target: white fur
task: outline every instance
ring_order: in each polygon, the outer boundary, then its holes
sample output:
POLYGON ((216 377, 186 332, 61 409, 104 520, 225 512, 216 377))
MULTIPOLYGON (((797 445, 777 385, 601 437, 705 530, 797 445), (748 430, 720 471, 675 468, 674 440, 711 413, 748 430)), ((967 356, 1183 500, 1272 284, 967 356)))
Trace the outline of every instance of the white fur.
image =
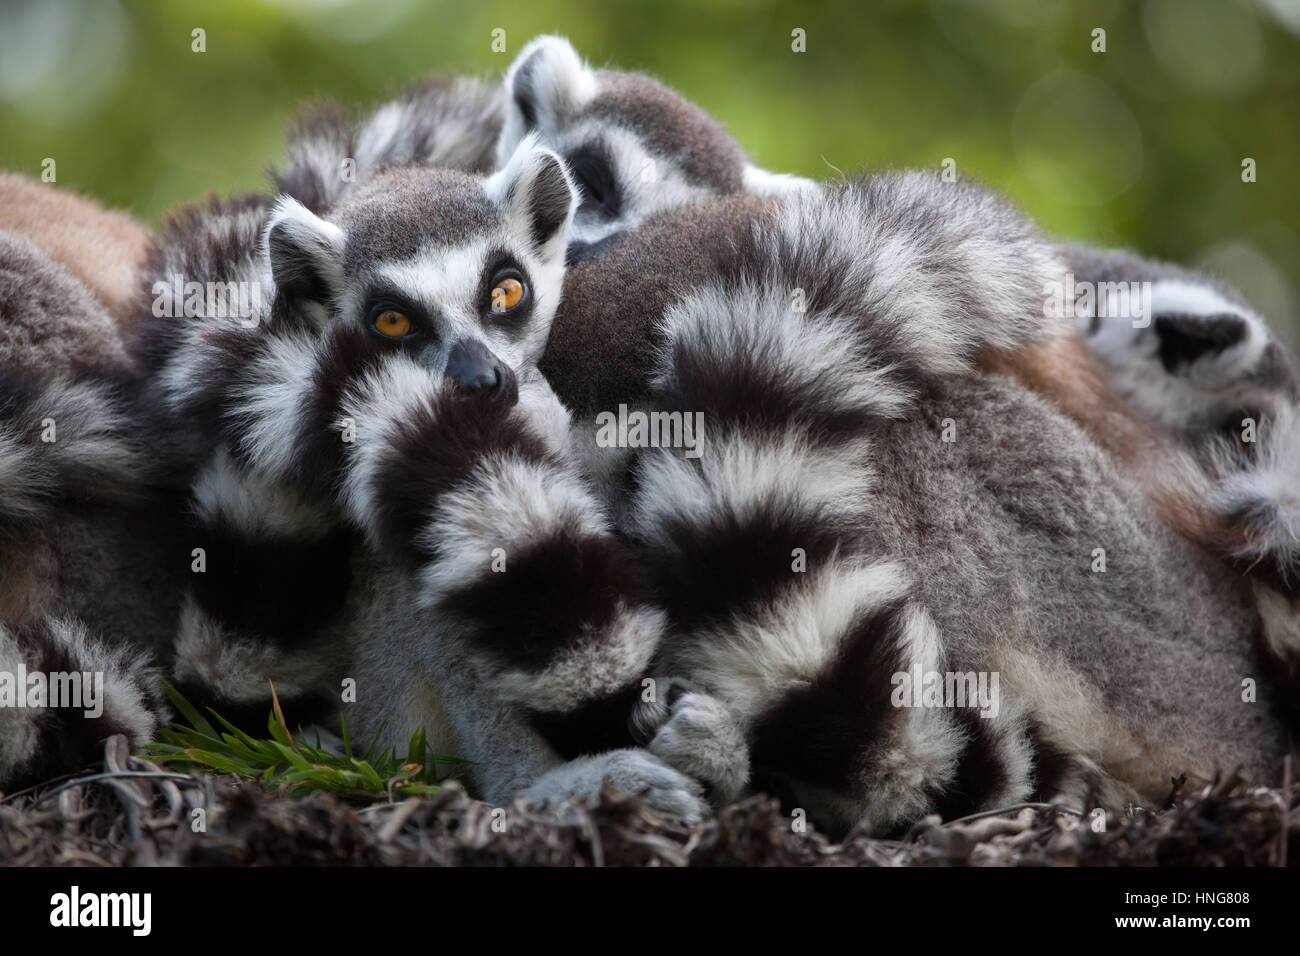
POLYGON ((508 69, 504 84, 508 94, 507 112, 498 147, 497 166, 502 166, 528 131, 524 118, 511 94, 522 66, 530 61, 529 79, 538 112, 537 123, 542 129, 553 128, 566 116, 581 110, 597 93, 597 76, 581 59, 568 41, 560 36, 540 36, 527 43, 508 69))
POLYGON ((756 196, 781 198, 814 193, 821 187, 813 180, 791 174, 771 172, 747 163, 743 172, 743 187, 745 191, 756 196))
POLYGON ((312 388, 320 341, 303 335, 280 335, 269 338, 267 348, 258 353, 251 370, 254 381, 239 397, 238 406, 247 423, 238 440, 241 449, 258 468, 273 476, 286 477, 294 462, 297 438, 302 428, 302 415, 312 388))
POLYGON ((473 582, 492 564, 494 548, 504 548, 508 572, 511 555, 562 530, 596 537, 608 533, 603 510, 574 472, 525 460, 511 454, 500 454, 482 460, 461 486, 441 496, 420 538, 428 545, 436 545, 443 557, 423 571, 422 601, 427 604, 449 591, 473 582))
MULTIPOLYGON (((281 196, 273 207, 264 233, 263 246, 265 260, 270 261, 273 276, 280 271, 280 264, 276 262, 270 244, 270 236, 278 229, 297 250, 299 255, 311 263, 316 272, 336 294, 343 288, 342 260, 346 238, 344 231, 340 227, 317 216, 296 200, 287 196, 281 196)), ((299 306, 322 328, 331 316, 324 303, 303 303, 299 306)))
POLYGON ((828 406, 845 412, 868 407, 882 417, 900 417, 909 406, 911 396, 889 380, 887 367, 882 369, 872 352, 869 336, 862 334, 860 319, 821 313, 814 315, 793 311, 790 288, 768 288, 757 283, 741 282, 734 288, 702 288, 670 308, 660 321, 663 336, 672 346, 663 348, 657 378, 661 384, 672 377, 671 355, 683 349, 740 364, 756 359, 772 363, 792 385, 828 406))
POLYGON ((288 535, 314 537, 335 527, 331 513, 324 505, 307 501, 292 486, 271 480, 262 475, 242 473, 223 449, 200 470, 193 486, 193 503, 196 516, 201 520, 209 522, 223 518, 247 534, 288 535))
POLYGON ((1081 310, 1077 317, 1082 339, 1106 370, 1113 391, 1161 423, 1176 428, 1234 401, 1248 401, 1253 389, 1247 376, 1259 363, 1273 337, 1262 319, 1249 309, 1226 298, 1209 284, 1176 279, 1164 279, 1151 283, 1149 301, 1145 303, 1146 321, 1137 323, 1112 292, 1103 308, 1099 302, 1090 310, 1081 310), (1161 314, 1228 315, 1244 319, 1248 332, 1241 342, 1197 359, 1176 375, 1166 372, 1159 359, 1160 342, 1153 323, 1161 314))
POLYGON ((376 480, 383 457, 390 445, 397 425, 395 415, 409 415, 422 406, 431 408, 441 384, 421 366, 404 355, 394 355, 382 365, 353 382, 341 399, 342 414, 338 426, 341 432, 349 418, 355 426, 355 440, 347 452, 347 463, 342 492, 342 503, 349 516, 372 535, 378 532, 377 515, 373 505, 376 480))
POLYGON ((849 627, 873 610, 904 595, 908 584, 900 566, 887 562, 865 564, 855 560, 832 559, 801 574, 791 573, 791 585, 761 608, 736 612, 727 623, 693 632, 688 644, 674 649, 675 672, 687 674, 725 704, 743 728, 784 695, 805 685, 833 660, 849 627))
POLYGON ((1300 410, 1290 405, 1282 405, 1273 416, 1258 423, 1257 434, 1258 450, 1256 460, 1245 470, 1224 470, 1227 474, 1211 494, 1211 502, 1225 513, 1233 514, 1243 510, 1258 509, 1267 514, 1267 520, 1251 524, 1252 538, 1239 552, 1238 557, 1257 560, 1267 555, 1300 556, 1300 410))
POLYGON ((549 263, 563 262, 569 231, 577 205, 577 191, 564 161, 554 152, 540 147, 538 134, 531 133, 523 139, 502 168, 484 181, 484 190, 506 214, 509 227, 518 240, 529 241, 532 237, 532 197, 538 186, 537 180, 542 171, 556 164, 569 194, 568 210, 562 222, 537 251, 541 259, 549 263))
POLYGON ((704 469, 696 468, 691 461, 666 452, 643 457, 640 485, 633 520, 637 533, 653 540, 658 529, 674 518, 704 524, 722 515, 733 515, 744 522, 765 506, 777 505, 808 515, 851 520, 862 517, 871 505, 869 494, 871 475, 869 448, 851 443, 841 449, 824 449, 809 445, 802 435, 788 433, 770 437, 730 436, 709 438, 704 469))

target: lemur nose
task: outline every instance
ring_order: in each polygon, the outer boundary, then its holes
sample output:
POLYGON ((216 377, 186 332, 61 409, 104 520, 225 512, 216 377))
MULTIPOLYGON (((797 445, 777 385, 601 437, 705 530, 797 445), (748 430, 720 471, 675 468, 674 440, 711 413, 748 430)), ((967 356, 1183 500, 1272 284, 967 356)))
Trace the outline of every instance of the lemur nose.
POLYGON ((466 338, 455 343, 448 356, 445 374, 460 389, 470 394, 513 405, 518 399, 516 379, 513 372, 492 353, 482 342, 466 338))

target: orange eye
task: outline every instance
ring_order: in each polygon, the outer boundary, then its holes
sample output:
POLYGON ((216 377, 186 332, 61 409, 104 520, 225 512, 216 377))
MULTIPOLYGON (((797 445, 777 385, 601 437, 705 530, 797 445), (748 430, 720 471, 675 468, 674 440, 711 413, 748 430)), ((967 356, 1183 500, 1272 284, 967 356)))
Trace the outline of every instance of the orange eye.
POLYGON ((515 278, 504 278, 491 290, 491 308, 493 312, 503 312, 515 307, 522 299, 525 290, 522 282, 515 278))
POLYGON ((381 335, 392 338, 402 338, 411 331, 411 321, 407 316, 392 310, 382 312, 374 321, 373 326, 381 335))

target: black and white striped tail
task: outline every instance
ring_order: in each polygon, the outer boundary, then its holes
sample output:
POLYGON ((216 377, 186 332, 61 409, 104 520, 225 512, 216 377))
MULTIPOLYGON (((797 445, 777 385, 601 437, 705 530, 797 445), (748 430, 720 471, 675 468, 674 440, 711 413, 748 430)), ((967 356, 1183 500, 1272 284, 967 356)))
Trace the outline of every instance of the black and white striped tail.
POLYGON ((12 791, 67 773, 79 771, 98 758, 106 737, 124 733, 135 745, 148 741, 167 714, 161 699, 159 675, 151 660, 137 651, 109 646, 92 636, 81 622, 68 618, 43 618, 20 625, 0 625, 0 789, 12 791))

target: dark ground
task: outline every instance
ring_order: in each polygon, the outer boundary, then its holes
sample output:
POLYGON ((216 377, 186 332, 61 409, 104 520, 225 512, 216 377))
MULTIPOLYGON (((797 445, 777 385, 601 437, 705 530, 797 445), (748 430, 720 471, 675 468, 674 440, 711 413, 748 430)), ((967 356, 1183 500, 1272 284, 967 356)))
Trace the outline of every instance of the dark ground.
POLYGON ((552 812, 517 804, 502 811, 468 797, 457 784, 447 785, 436 798, 355 805, 326 794, 297 798, 221 777, 160 774, 159 767, 128 755, 123 738, 114 738, 106 746, 105 779, 75 783, 67 781, 0 800, 0 865, 124 866, 129 865, 235 866, 270 865, 848 866, 1275 866, 1300 860, 1300 786, 1292 786, 1287 801, 1281 789, 1245 788, 1233 779, 1178 797, 1172 809, 1159 813, 1141 810, 1108 821, 1106 831, 1098 834, 1076 816, 1053 810, 1027 809, 946 824, 928 818, 897 842, 852 836, 836 844, 815 832, 797 833, 774 801, 759 796, 728 807, 716 818, 692 829, 644 814, 637 799, 610 795, 592 805, 571 804, 552 812), (192 810, 205 807, 206 832, 194 832, 192 810), (1285 842, 1281 833, 1285 805, 1288 824, 1285 842))

